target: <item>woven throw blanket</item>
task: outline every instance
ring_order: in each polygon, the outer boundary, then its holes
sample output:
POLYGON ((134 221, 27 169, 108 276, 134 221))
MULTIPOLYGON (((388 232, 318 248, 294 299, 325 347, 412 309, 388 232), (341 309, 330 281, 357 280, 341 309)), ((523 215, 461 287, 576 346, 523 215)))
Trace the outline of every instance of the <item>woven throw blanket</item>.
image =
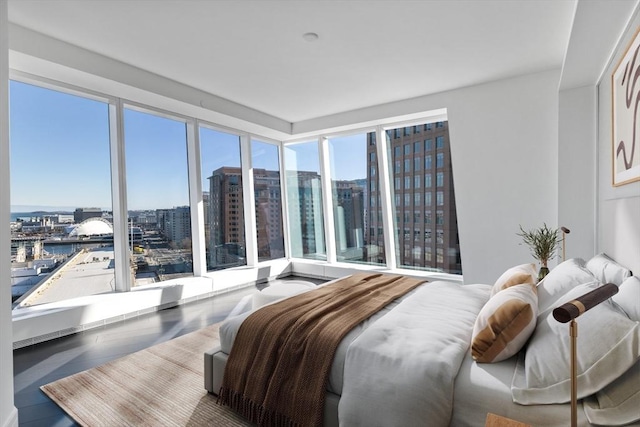
POLYGON ((249 316, 240 326, 229 356, 219 397, 221 403, 229 406, 259 426, 321 426, 323 421, 323 411, 327 382, 334 354, 340 341, 351 329, 395 299, 415 288, 426 280, 394 275, 359 273, 309 292, 304 293, 264 307, 249 316))

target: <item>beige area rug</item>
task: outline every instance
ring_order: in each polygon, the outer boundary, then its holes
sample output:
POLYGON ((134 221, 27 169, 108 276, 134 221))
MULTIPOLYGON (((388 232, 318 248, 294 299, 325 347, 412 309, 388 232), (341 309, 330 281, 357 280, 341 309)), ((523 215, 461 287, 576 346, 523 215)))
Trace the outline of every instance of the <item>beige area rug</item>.
POLYGON ((154 426, 199 426, 244 427, 252 425, 227 408, 217 404, 215 396, 208 394, 204 388, 203 369, 203 353, 214 346, 219 339, 218 324, 216 324, 129 355, 89 370, 64 378, 41 387, 43 391, 77 422, 84 426, 154 426))

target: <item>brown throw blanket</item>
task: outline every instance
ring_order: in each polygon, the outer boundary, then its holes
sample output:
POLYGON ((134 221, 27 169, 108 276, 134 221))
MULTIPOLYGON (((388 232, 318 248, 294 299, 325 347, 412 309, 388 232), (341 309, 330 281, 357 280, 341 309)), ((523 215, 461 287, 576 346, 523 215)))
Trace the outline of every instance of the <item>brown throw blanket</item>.
POLYGON ((392 301, 416 287, 426 280, 394 275, 359 273, 322 287, 262 308, 249 316, 240 326, 227 362, 222 386, 219 395, 220 401, 260 426, 321 426, 323 421, 323 411, 327 382, 334 354, 340 341, 355 326, 378 311, 392 301))

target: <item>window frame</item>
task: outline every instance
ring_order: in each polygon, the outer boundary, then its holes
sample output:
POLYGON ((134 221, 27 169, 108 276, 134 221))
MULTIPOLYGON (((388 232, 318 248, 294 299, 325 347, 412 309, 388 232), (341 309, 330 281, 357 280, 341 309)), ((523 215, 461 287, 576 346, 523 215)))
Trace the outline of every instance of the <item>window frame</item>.
MULTIPOLYGON (((423 117, 406 122, 383 119, 387 123, 364 127, 348 126, 342 131, 334 133, 319 132, 308 136, 279 141, 262 134, 218 124, 197 114, 193 115, 180 112, 178 108, 164 108, 124 97, 112 95, 15 70, 10 70, 10 79, 65 93, 108 103, 111 135, 110 147, 114 165, 112 169, 112 196, 114 216, 114 246, 118 240, 126 247, 126 220, 120 219, 117 226, 117 217, 127 218, 125 161, 123 149, 123 111, 126 107, 185 123, 187 131, 187 149, 189 192, 189 206, 191 210, 193 269, 194 277, 207 276, 204 231, 204 210, 202 205, 201 160, 199 129, 202 127, 239 136, 241 143, 241 155, 245 218, 245 239, 247 246, 247 267, 255 267, 260 264, 256 256, 252 257, 251 253, 256 252, 255 233, 249 233, 252 228, 247 225, 255 212, 252 169, 249 155, 252 139, 275 145, 279 149, 281 203, 285 252, 285 257, 289 256, 290 237, 289 232, 288 203, 284 173, 285 167, 282 146, 317 138, 319 147, 321 163, 327 161, 322 145, 330 138, 361 132, 375 132, 375 140, 384 143, 376 143, 375 157, 377 161, 379 180, 378 197, 382 197, 381 204, 385 235, 385 246, 388 268, 395 268, 391 255, 396 249, 391 237, 393 210, 392 189, 388 181, 388 176, 393 175, 386 164, 387 130, 410 127, 412 134, 434 129, 437 120, 446 120, 446 109, 436 110, 426 113, 423 117), (385 178, 381 172, 383 165, 387 172, 385 178)), ((129 282, 128 275, 124 274, 116 280, 119 290, 131 290, 130 283, 125 286, 119 284, 129 282)), ((326 219, 330 201, 323 186, 323 207, 326 219)), ((332 234, 333 224, 325 223, 325 235, 332 234)), ((325 182, 328 175, 323 169, 321 179, 325 182)), ((329 246, 330 239, 326 239, 327 255, 331 252, 329 246)), ((388 135, 391 139, 402 135, 388 135)), ((125 263, 124 257, 117 262, 125 263)), ((329 257, 327 262, 336 262, 329 257)), ((321 169, 329 168, 326 163, 321 169)))

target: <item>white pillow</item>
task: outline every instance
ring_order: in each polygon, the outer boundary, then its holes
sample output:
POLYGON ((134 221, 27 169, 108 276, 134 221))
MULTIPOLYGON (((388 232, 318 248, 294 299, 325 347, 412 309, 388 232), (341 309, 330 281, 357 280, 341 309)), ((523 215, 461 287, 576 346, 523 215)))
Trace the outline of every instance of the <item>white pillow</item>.
POLYGON ((631 276, 624 281, 619 287, 619 292, 612 297, 613 301, 621 307, 631 320, 640 321, 640 278, 635 276, 631 276))
POLYGON ((573 288, 581 284, 592 282, 596 279, 592 274, 584 265, 584 260, 578 258, 574 258, 563 262, 551 270, 547 276, 539 282, 537 287, 538 291, 539 311, 541 315, 548 309, 553 306, 555 302, 573 288))
POLYGON ((529 284, 519 284, 500 291, 487 302, 481 310, 476 319, 473 330, 471 348, 473 358, 478 362, 492 363, 502 361, 516 354, 525 344, 535 329, 537 314, 537 295, 534 287, 529 284))
MULTIPOLYGON (((611 300, 607 300, 589 310, 576 319, 578 326, 577 351, 577 386, 579 399, 597 392, 612 382, 634 365, 640 356, 640 323, 631 320, 614 305, 611 300)), ((570 401, 570 366, 571 346, 569 332, 569 324, 556 321, 553 317, 552 310, 539 316, 537 326, 528 344, 526 352, 518 361, 511 388, 514 402, 526 405, 537 404, 566 403, 570 401)), ((554 307, 572 300, 602 285, 597 281, 573 288, 557 302, 554 307)))
POLYGON ((625 279, 631 276, 631 271, 619 264, 604 253, 601 253, 591 258, 586 264, 586 268, 591 271, 594 276, 603 283, 613 283, 619 286, 625 279))
POLYGON ((515 285, 527 283, 534 287, 536 286, 538 272, 536 270, 536 264, 532 263, 523 264, 512 267, 505 271, 497 280, 493 286, 491 293, 491 297, 499 292, 507 288, 515 285))
POLYGON ((583 402, 584 411, 589 422, 593 424, 610 426, 624 425, 640 420, 640 360, 626 372, 612 383, 594 395, 586 398, 583 402))

